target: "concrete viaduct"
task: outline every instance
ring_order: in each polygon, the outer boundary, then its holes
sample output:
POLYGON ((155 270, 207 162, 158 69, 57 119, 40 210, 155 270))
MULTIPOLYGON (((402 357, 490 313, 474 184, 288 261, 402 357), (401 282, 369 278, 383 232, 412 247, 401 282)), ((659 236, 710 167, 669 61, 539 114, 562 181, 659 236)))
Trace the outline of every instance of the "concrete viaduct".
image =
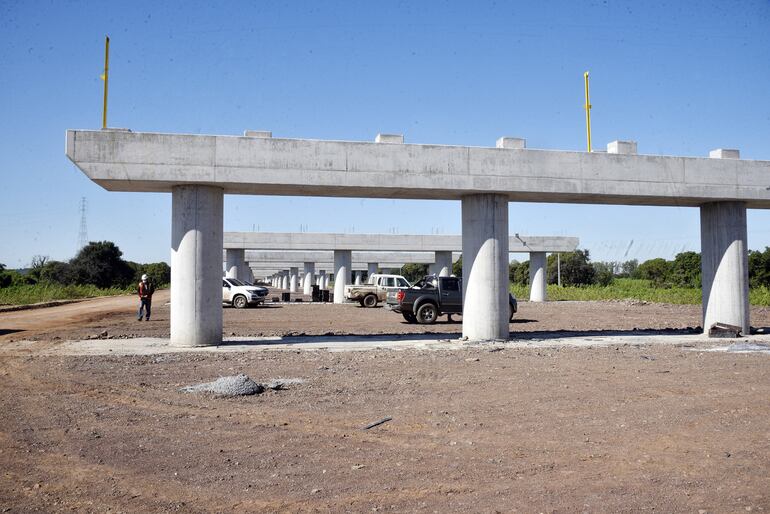
POLYGON ((461 201, 464 305, 463 335, 472 340, 508 339, 508 202, 573 203, 695 207, 700 208, 703 291, 703 326, 707 328, 716 322, 731 323, 749 332, 746 208, 770 208, 770 161, 741 161, 737 150, 713 149, 708 158, 638 155, 634 142, 613 141, 603 153, 527 149, 524 139, 502 137, 494 147, 447 146, 403 143, 403 136, 379 134, 373 142, 332 141, 271 138, 271 133, 248 131, 242 136, 135 133, 125 129, 67 130, 66 154, 90 179, 110 191, 171 192, 172 200, 171 269, 171 344, 188 346, 209 345, 222 341, 222 315, 220 289, 223 236, 223 203, 225 194, 436 199, 461 201))
MULTIPOLYGON (((312 279, 315 266, 312 258, 334 262, 335 303, 343 303, 344 286, 350 282, 351 262, 367 262, 369 274, 376 272, 379 263, 386 268, 400 267, 392 263, 432 263, 430 271, 444 277, 451 274, 452 264, 462 252, 462 236, 452 235, 337 234, 331 233, 293 233, 229 232, 224 234, 224 243, 228 273, 232 276, 244 267, 244 262, 264 261, 270 259, 281 260, 280 255, 304 250, 307 258, 291 260, 304 261, 304 276, 312 279), (246 256, 245 249, 261 249, 260 253, 252 250, 246 256)), ((575 251, 579 242, 577 237, 547 236, 516 236, 509 236, 508 248, 511 253, 530 253, 530 301, 546 301, 546 253, 575 251)), ((290 269, 290 290, 294 293, 298 269, 290 269)), ((309 295, 309 285, 305 279, 305 293, 309 295)))

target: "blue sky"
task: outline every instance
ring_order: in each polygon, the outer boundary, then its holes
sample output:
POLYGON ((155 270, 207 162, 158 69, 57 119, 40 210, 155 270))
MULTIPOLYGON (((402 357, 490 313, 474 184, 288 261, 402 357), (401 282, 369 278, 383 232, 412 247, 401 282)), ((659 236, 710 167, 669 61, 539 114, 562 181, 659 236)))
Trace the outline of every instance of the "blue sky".
MULTIPOLYGON (((594 148, 616 139, 637 140, 639 153, 702 156, 715 147, 740 148, 743 159, 770 159, 770 1, 575 2, 49 2, 0 0, 0 168, 4 177, 0 217, 0 263, 21 268, 37 253, 64 261, 77 250, 80 198, 88 198, 88 239, 115 241, 128 259, 143 262, 169 260, 171 199, 169 194, 109 193, 89 181, 63 155, 66 128, 100 128, 104 35, 111 35, 109 125, 147 131, 240 135, 245 129, 272 130, 275 137, 372 140, 378 132, 404 134, 406 142, 492 146, 500 135, 525 137, 530 148, 584 150, 583 71, 590 70, 594 148)), ((684 249, 699 249, 698 209, 511 203, 511 233, 577 235, 595 260, 668 257, 684 249)), ((460 233, 460 202, 282 197, 225 196, 225 230, 300 231, 337 232, 460 233)), ((770 212, 749 210, 749 247, 758 250, 770 245, 770 212)))

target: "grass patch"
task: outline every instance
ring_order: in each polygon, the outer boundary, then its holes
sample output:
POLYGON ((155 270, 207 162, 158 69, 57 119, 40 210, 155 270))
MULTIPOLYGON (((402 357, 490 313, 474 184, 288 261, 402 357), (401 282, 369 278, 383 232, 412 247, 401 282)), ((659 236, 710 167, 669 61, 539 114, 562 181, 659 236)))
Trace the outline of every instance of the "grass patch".
MULTIPOLYGON (((677 287, 664 288, 653 287, 648 280, 621 278, 614 280, 612 284, 605 286, 592 285, 588 286, 573 286, 561 287, 554 285, 547 285, 547 291, 548 299, 553 301, 566 300, 585 301, 594 300, 616 300, 633 299, 659 303, 684 304, 701 304, 701 289, 677 287)), ((749 295, 750 305, 770 306, 770 291, 767 287, 752 288, 749 295)), ((512 285, 511 290, 517 298, 525 300, 529 298, 529 286, 512 285)))
POLYGON ((104 296, 113 296, 136 292, 133 287, 128 289, 114 288, 103 289, 90 285, 76 285, 36 284, 34 285, 26 285, 12 286, 0 289, 0 305, 24 305, 59 300, 77 299, 104 296))

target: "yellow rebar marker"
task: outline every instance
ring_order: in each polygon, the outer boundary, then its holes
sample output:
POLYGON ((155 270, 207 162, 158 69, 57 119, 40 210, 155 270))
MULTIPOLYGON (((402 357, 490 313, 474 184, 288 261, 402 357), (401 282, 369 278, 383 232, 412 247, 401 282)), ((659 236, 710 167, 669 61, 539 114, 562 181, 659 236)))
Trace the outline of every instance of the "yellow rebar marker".
POLYGON ((591 129, 590 112, 591 106, 589 96, 589 71, 584 72, 585 90, 585 104, 586 116, 587 138, 587 148, 588 152, 591 152, 591 129))
POLYGON ((104 72, 101 77, 103 79, 104 83, 103 110, 102 125, 102 129, 107 128, 107 109, 108 87, 109 58, 109 36, 106 36, 105 45, 105 59, 104 72))

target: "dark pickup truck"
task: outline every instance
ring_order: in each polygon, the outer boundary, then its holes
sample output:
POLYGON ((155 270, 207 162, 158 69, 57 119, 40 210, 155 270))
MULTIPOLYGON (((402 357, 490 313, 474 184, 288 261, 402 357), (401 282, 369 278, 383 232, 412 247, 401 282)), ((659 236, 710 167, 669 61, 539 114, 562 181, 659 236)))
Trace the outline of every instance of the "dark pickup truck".
MULTIPOLYGON (((393 311, 401 313, 405 320, 410 323, 430 324, 435 322, 439 315, 462 314, 463 309, 462 296, 462 279, 455 277, 439 277, 432 275, 423 278, 410 288, 399 290, 396 295, 398 303, 391 307, 393 311)), ((509 292, 510 320, 517 311, 517 301, 509 292)))

